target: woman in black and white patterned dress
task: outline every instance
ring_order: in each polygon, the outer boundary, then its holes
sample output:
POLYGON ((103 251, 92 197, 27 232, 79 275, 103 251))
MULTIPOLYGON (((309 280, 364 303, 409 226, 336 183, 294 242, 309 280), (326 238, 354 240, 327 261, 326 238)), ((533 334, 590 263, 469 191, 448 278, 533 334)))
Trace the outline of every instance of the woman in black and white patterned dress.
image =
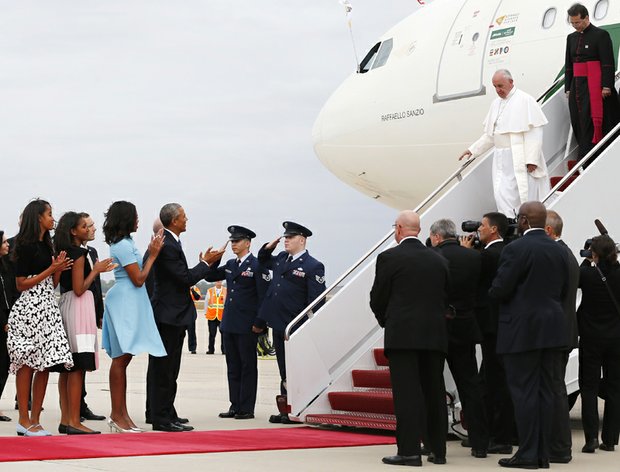
POLYGON ((19 421, 16 427, 18 435, 31 436, 42 436, 51 435, 38 423, 49 375, 48 369, 60 364, 68 368, 73 367, 73 362, 54 291, 62 272, 70 268, 72 262, 63 251, 55 256, 49 231, 55 226, 51 207, 48 202, 41 200, 34 200, 27 205, 23 212, 19 233, 16 238, 14 256, 16 285, 21 294, 9 314, 7 347, 10 359, 10 372, 16 375, 16 386, 19 411, 19 421), (32 410, 28 413, 28 402, 32 386, 32 410))

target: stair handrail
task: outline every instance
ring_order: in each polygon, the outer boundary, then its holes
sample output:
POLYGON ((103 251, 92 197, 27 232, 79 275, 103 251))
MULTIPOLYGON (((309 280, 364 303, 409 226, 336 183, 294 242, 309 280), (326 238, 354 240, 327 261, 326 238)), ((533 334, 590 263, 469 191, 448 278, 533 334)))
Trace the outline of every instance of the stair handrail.
MULTIPOLYGON (((393 237, 395 231, 393 229, 388 233, 335 281, 290 322, 287 326, 284 334, 285 340, 289 340, 293 328, 299 324, 314 307, 337 287, 344 280, 375 253, 377 250, 393 237)), ((423 208, 447 187, 451 184, 454 179, 460 181, 463 179, 462 172, 476 160, 476 157, 470 157, 454 172, 445 180, 424 200, 413 210, 419 212, 423 208)))
POLYGON ((553 83, 537 100, 537 102, 541 102, 545 97, 553 91, 553 89, 561 83, 565 81, 564 75, 558 77, 553 83))
MULTIPOLYGON (((542 201, 542 203, 546 203, 559 189, 562 186, 575 174, 576 174, 583 165, 593 158, 594 155, 598 153, 599 149, 613 137, 615 139, 614 135, 620 131, 620 122, 614 127, 570 170, 564 175, 557 184, 553 187, 542 201)), ((614 75, 614 82, 618 82, 620 79, 620 69, 617 69, 614 75)))

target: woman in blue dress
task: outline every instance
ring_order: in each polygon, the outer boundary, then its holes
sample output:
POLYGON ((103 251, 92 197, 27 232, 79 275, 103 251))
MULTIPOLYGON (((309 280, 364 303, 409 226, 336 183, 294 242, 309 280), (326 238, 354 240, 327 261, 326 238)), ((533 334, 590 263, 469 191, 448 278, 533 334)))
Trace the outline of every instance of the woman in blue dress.
POLYGON ((149 256, 145 264, 130 235, 138 229, 138 217, 136 208, 131 202, 117 201, 111 205, 106 214, 103 229, 105 240, 110 246, 110 255, 118 266, 114 269, 115 284, 106 294, 102 338, 103 347, 112 359, 109 376, 111 399, 111 412, 108 422, 111 431, 124 432, 141 432, 128 414, 126 403, 126 370, 133 356, 145 352, 157 357, 165 356, 166 352, 155 323, 153 312, 144 283, 163 245, 163 229, 153 237, 148 248, 149 256))

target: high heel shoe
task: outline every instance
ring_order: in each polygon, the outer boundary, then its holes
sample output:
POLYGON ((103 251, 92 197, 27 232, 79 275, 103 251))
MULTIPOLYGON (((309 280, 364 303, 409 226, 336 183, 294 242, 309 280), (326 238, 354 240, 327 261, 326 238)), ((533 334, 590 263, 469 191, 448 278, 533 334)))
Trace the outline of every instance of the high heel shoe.
POLYGON ((108 425, 110 429, 111 432, 126 433, 136 433, 141 431, 136 431, 130 428, 128 429, 124 429, 119 426, 115 421, 110 418, 109 420, 108 418, 108 425))
POLYGON ((140 433, 145 432, 145 430, 137 426, 134 426, 130 428, 133 432, 140 433))

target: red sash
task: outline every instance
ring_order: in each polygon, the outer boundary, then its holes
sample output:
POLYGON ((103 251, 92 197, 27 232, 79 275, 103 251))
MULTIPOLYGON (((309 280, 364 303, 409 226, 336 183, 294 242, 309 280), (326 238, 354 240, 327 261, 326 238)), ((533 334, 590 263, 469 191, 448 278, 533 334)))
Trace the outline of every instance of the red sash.
POLYGON ((602 129, 603 115, 602 80, 601 66, 600 61, 590 61, 582 63, 573 63, 574 77, 587 77, 590 102, 590 110, 594 128, 594 132, 592 142, 594 144, 598 143, 603 137, 602 129))

